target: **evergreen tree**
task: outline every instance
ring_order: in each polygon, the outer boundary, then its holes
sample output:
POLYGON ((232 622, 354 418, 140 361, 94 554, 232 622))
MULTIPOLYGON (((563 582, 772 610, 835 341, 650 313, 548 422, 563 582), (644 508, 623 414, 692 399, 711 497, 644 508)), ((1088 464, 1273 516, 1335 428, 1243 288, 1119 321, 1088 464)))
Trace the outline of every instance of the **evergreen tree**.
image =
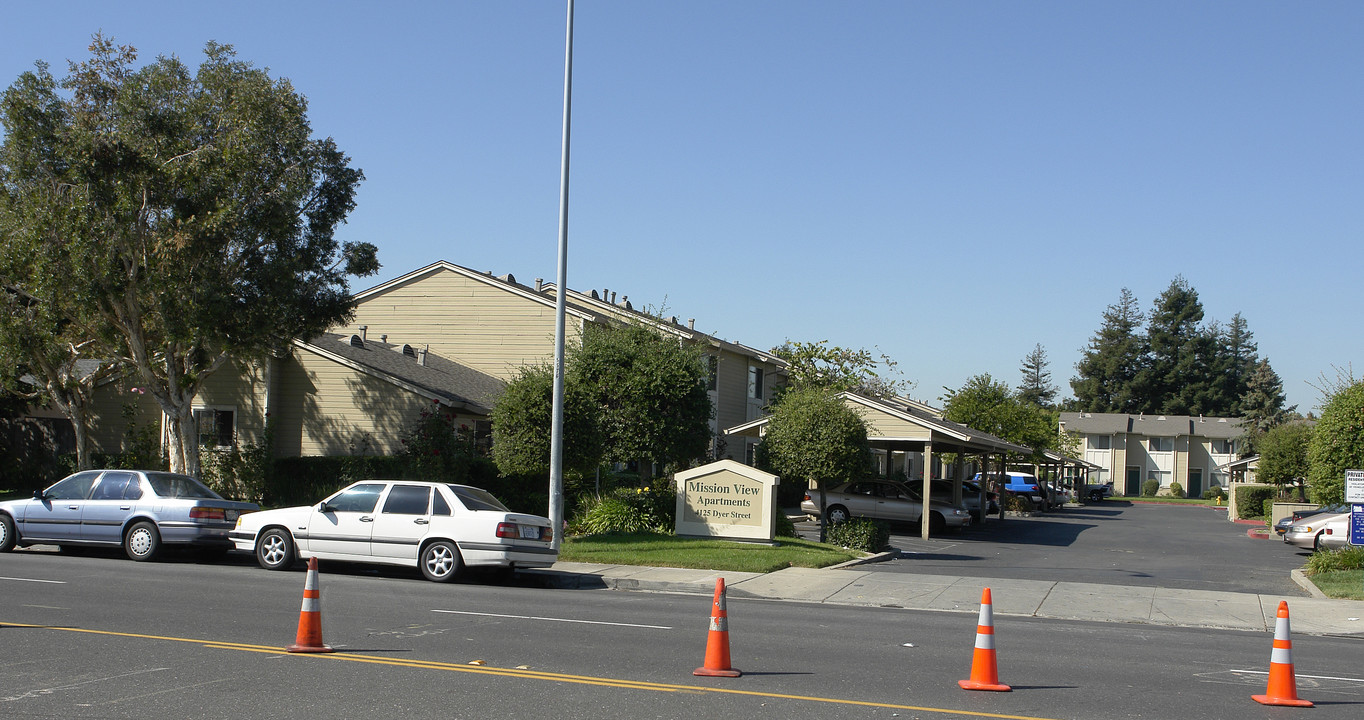
POLYGON ((1238 402, 1247 434, 1253 439, 1282 424, 1290 418, 1297 406, 1285 407, 1286 398, 1283 392, 1282 381, 1270 365, 1268 359, 1262 359, 1254 368, 1247 381, 1247 389, 1238 402))
POLYGON ((1228 326, 1219 336, 1219 355, 1216 367, 1216 376, 1222 383, 1222 397, 1230 400, 1230 405, 1225 414, 1229 416, 1243 416, 1241 402, 1248 389, 1248 385, 1260 362, 1257 353, 1258 349, 1244 316, 1238 312, 1232 318, 1228 326))
POLYGON ((1023 377, 1022 383, 1018 386, 1019 398, 1025 402, 1046 408, 1052 407, 1058 390, 1051 382, 1051 374, 1048 368, 1048 361, 1045 349, 1038 343, 1035 347, 1023 360, 1023 364, 1020 369, 1023 377))
POLYGON ((1229 408, 1231 402, 1224 402, 1220 392, 1220 384, 1214 377, 1215 358, 1217 353, 1216 328, 1206 329, 1201 326, 1204 311, 1197 293, 1182 276, 1177 276, 1154 303, 1147 331, 1150 355, 1149 362, 1142 377, 1146 395, 1142 411, 1174 415, 1217 415, 1229 408))
POLYGON ((1144 367, 1147 347, 1145 336, 1140 332, 1144 319, 1135 296, 1129 289, 1123 288, 1117 303, 1108 306, 1103 315, 1103 325, 1091 339, 1076 367, 1077 375, 1070 380, 1077 410, 1091 412, 1138 412, 1144 409, 1145 396, 1138 386, 1139 375, 1144 367))

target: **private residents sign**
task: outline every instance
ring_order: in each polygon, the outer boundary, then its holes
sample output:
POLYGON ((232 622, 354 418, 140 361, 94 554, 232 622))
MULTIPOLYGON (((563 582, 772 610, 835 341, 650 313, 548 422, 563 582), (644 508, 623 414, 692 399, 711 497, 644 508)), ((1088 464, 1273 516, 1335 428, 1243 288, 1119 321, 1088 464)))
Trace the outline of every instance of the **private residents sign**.
POLYGON ((675 533, 681 535, 772 541, 775 537, 776 501, 775 487, 781 482, 778 477, 731 460, 720 460, 711 464, 676 473, 677 495, 675 533))

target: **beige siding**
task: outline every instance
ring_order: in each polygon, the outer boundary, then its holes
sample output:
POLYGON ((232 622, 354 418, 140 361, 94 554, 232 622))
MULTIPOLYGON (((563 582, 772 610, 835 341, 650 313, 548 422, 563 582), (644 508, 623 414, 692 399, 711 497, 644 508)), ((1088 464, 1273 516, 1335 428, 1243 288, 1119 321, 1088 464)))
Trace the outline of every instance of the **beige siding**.
POLYGON ((97 453, 118 453, 125 449, 129 430, 148 431, 160 441, 162 416, 159 406, 150 394, 139 394, 131 390, 138 385, 130 380, 118 380, 99 387, 94 394, 93 409, 90 424, 91 451, 97 453))
POLYGON ((236 443, 240 446, 260 441, 266 412, 266 375, 263 364, 229 362, 208 378, 194 400, 194 406, 234 410, 236 443))
MULTIPOLYGON (((276 456, 394 454, 401 451, 401 440, 418 421, 422 412, 436 408, 433 402, 388 382, 362 373, 302 350, 296 350, 293 359, 280 363, 277 380, 281 400, 271 411, 276 423, 276 456)), ((470 425, 482 416, 456 415, 456 423, 466 418, 470 425)))
MULTIPOLYGON (((555 312, 553 302, 542 304, 532 299, 445 269, 366 297, 357 307, 354 321, 334 332, 358 333, 358 326, 368 326, 368 338, 377 340, 386 333, 389 343, 428 347, 436 354, 505 380, 512 379, 523 365, 553 360, 555 312)), ((566 323, 567 342, 577 343, 581 336, 581 321, 566 323)))
POLYGON ((747 377, 749 364, 746 357, 721 350, 719 354, 719 362, 717 370, 716 413, 717 424, 721 430, 743 424, 750 419, 747 415, 747 377))
POLYGON ((858 404, 848 403, 850 407, 861 414, 868 427, 868 436, 873 438, 880 437, 920 440, 931 440, 931 429, 915 423, 878 412, 870 411, 858 404))

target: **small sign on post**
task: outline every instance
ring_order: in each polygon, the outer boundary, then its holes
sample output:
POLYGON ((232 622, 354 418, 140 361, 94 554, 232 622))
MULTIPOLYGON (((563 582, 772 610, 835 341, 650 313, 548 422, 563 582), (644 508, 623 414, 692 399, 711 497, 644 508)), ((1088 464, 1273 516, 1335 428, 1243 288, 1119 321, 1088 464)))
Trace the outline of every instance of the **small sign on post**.
POLYGON ((1348 503, 1364 503, 1364 470, 1346 470, 1345 477, 1344 499, 1348 503))

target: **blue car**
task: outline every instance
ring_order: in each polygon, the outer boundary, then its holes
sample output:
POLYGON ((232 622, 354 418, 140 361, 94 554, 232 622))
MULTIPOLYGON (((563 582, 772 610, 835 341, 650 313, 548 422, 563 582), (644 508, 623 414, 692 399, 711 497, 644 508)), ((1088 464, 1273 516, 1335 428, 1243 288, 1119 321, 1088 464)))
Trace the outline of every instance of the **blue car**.
POLYGON ((35 544, 56 544, 60 546, 123 547, 128 557, 139 562, 155 559, 164 545, 190 546, 224 552, 234 547, 228 536, 240 515, 258 510, 257 504, 226 500, 192 477, 167 472, 107 469, 78 472, 43 490, 35 491, 33 498, 0 502, 0 552, 35 544))

